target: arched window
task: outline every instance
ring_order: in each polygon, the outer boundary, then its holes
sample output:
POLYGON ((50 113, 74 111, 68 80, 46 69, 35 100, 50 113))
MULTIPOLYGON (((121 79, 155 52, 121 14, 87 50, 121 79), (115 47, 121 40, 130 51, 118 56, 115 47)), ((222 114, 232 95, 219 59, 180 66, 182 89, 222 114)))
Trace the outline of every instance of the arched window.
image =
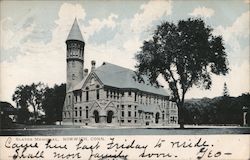
POLYGON ((99 94, 100 90, 98 88, 96 91, 96 99, 99 99, 100 97, 100 92, 99 94))
POLYGON ((79 116, 82 117, 82 107, 80 107, 79 110, 79 116))
POLYGON ((106 98, 110 97, 109 96, 109 92, 110 91, 106 90, 106 98))
POLYGON ((86 106, 86 118, 88 118, 88 106, 86 106))
POLYGON ((101 86, 97 85, 96 86, 96 99, 99 99, 100 98, 100 94, 99 91, 100 93, 99 87, 101 86))
POLYGON ((107 123, 112 123, 112 120, 114 112, 112 111, 108 111, 107 114, 107 123))
POLYGON ((99 123, 99 113, 96 109, 93 113, 95 119, 95 123, 99 123))
POLYGON ((90 85, 91 85, 95 84, 95 80, 93 76, 90 81, 90 85))
POLYGON ((90 100, 89 99, 89 93, 88 89, 90 88, 86 87, 86 101, 90 100))
POLYGON ((135 92, 134 99, 135 103, 137 100, 137 93, 135 92))
POLYGON ((82 90, 80 93, 80 103, 82 100, 82 90))
POLYGON ((155 123, 158 124, 160 116, 159 112, 157 112, 155 116, 155 123))

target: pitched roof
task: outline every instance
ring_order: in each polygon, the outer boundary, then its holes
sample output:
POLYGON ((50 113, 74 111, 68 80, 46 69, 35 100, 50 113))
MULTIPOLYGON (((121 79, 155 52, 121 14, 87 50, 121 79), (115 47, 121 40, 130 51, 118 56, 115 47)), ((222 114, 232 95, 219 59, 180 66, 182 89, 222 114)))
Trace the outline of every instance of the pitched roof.
POLYGON ((84 42, 80 29, 78 24, 77 19, 75 19, 70 31, 66 41, 69 40, 78 40, 84 42))
POLYGON ((149 79, 145 76, 143 76, 144 82, 146 83, 141 82, 139 83, 136 79, 136 73, 132 70, 116 65, 110 63, 104 62, 103 65, 97 68, 93 71, 98 77, 104 85, 118 88, 122 88, 127 89, 125 88, 137 89, 142 91, 156 94, 160 95, 169 96, 169 95, 165 89, 160 87, 159 88, 151 85, 149 82, 149 79))
POLYGON ((76 90, 80 90, 84 84, 88 76, 87 76, 82 79, 84 80, 82 80, 77 84, 74 86, 69 88, 68 92, 71 92, 76 90))
POLYGON ((5 112, 7 114, 11 114, 9 115, 13 114, 16 114, 17 110, 17 109, 13 107, 10 103, 6 102, 4 102, 0 101, 0 110, 1 112, 5 112))

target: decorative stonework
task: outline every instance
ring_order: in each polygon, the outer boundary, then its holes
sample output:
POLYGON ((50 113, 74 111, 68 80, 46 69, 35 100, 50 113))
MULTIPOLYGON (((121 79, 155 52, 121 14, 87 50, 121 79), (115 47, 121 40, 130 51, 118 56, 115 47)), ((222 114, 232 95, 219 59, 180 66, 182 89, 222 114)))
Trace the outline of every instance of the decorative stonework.
POLYGON ((178 118, 178 110, 175 104, 169 100, 169 95, 166 95, 162 88, 156 88, 145 83, 136 81, 133 77, 134 72, 122 67, 107 63, 103 63, 101 67, 95 68, 95 61, 91 61, 91 72, 83 75, 84 61, 84 48, 85 44, 82 38, 82 35, 76 35, 74 32, 81 34, 77 22, 75 21, 66 42, 67 46, 67 91, 63 111, 63 123, 68 124, 87 126, 104 126, 108 125, 119 126, 160 126, 177 124, 178 118), (114 80, 110 83, 110 79, 114 80))

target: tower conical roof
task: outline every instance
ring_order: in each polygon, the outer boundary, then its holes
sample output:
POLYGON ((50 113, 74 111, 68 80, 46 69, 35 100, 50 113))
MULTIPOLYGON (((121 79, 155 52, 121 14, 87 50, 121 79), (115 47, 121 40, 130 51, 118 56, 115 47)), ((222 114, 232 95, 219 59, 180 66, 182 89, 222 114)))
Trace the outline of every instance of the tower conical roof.
POLYGON ((77 19, 75 19, 70 31, 66 41, 69 40, 78 40, 84 42, 80 29, 78 24, 77 19))

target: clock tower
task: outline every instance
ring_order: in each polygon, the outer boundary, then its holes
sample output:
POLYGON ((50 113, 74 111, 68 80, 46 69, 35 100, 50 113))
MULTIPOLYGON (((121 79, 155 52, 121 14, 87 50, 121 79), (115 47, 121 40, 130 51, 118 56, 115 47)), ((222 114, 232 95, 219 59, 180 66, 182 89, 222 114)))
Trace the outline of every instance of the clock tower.
POLYGON ((84 51, 85 43, 82 36, 77 20, 78 19, 75 19, 68 36, 66 42, 67 49, 66 53, 67 55, 66 59, 67 63, 67 78, 66 91, 69 91, 69 89, 73 89, 73 87, 83 80, 84 57, 84 51))

